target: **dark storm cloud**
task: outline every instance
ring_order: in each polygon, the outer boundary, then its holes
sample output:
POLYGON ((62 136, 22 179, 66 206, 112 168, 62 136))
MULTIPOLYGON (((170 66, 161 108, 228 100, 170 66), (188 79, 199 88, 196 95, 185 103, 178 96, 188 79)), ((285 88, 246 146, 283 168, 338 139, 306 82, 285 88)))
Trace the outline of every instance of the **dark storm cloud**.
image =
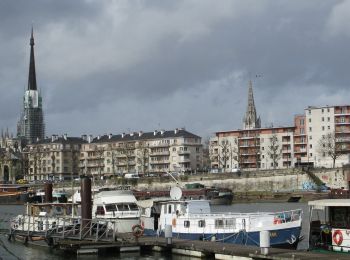
POLYGON ((4 1, 0 2, 0 35, 2 42, 0 67, 1 89, 3 93, 0 105, 0 125, 13 127, 20 113, 23 90, 26 83, 29 50, 28 42, 30 25, 34 20, 35 29, 38 82, 43 92, 46 120, 49 134, 66 132, 76 135, 87 132, 97 133, 136 130, 150 130, 161 127, 167 129, 183 126, 201 135, 207 135, 211 132, 241 127, 247 99, 247 82, 251 76, 253 80, 257 108, 262 117, 263 125, 291 125, 294 114, 301 113, 306 106, 346 103, 350 96, 348 90, 350 59, 348 51, 350 32, 347 20, 350 14, 350 4, 345 1, 190 1, 141 1, 4 1), (263 76, 255 79, 255 73, 263 76))

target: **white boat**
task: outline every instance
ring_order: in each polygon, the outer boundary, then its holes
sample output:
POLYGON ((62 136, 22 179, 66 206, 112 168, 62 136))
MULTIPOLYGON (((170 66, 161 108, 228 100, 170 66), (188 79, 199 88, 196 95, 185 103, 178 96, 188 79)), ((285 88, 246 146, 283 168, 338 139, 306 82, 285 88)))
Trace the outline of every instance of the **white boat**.
POLYGON ((101 220, 105 219, 108 220, 112 220, 115 224, 114 230, 119 233, 123 233, 132 232, 132 228, 140 223, 140 210, 136 203, 136 199, 131 190, 114 190, 110 191, 102 191, 94 195, 92 211, 93 218, 97 218, 101 220))
POLYGON ((144 234, 151 236, 164 236, 165 228, 167 224, 172 226, 173 237, 192 240, 205 240, 229 243, 259 246, 259 233, 266 230, 270 232, 270 242, 272 247, 294 248, 298 245, 301 230, 302 216, 302 210, 295 210, 272 213, 265 212, 249 213, 215 213, 211 212, 209 201, 203 200, 191 200, 185 201, 177 200, 163 201, 150 201, 146 202, 140 202, 138 206, 142 207, 141 225, 144 226, 144 234))
POLYGON ((80 221, 78 217, 79 213, 78 206, 77 204, 67 203, 45 203, 31 204, 27 203, 26 208, 26 213, 22 215, 22 214, 15 217, 11 220, 11 233, 15 239, 19 240, 23 240, 27 242, 36 242, 40 241, 45 240, 47 234, 51 232, 56 232, 63 227, 67 227, 77 225, 80 221))
POLYGON ((350 199, 326 199, 322 200, 310 201, 308 202, 310 214, 310 225, 309 246, 310 250, 341 252, 350 254, 350 199))

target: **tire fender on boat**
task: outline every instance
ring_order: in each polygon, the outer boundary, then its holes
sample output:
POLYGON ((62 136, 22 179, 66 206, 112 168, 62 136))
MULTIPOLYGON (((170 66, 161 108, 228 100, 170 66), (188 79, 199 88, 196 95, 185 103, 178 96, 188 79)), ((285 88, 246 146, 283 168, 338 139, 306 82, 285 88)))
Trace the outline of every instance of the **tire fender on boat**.
POLYGON ((172 221, 172 226, 175 227, 176 227, 176 218, 173 218, 172 221))
POLYGON ((343 240, 343 235, 341 231, 342 230, 336 230, 333 234, 332 238, 333 238, 334 243, 338 245, 338 246, 342 244, 343 240))

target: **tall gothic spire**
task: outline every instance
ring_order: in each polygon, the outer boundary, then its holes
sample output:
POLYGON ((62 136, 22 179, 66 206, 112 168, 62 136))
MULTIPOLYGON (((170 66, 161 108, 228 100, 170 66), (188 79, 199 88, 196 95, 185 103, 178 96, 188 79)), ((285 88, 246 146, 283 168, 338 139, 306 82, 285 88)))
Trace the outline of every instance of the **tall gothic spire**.
POLYGON ((260 117, 257 117, 257 115, 254 100, 253 91, 252 82, 250 79, 249 83, 248 96, 248 103, 246 112, 245 116, 243 120, 244 124, 244 129, 249 129, 260 128, 261 126, 260 117))
POLYGON ((30 62, 29 67, 28 86, 28 90, 37 90, 36 76, 35 67, 34 48, 34 41, 33 30, 33 26, 31 31, 30 46, 30 62))

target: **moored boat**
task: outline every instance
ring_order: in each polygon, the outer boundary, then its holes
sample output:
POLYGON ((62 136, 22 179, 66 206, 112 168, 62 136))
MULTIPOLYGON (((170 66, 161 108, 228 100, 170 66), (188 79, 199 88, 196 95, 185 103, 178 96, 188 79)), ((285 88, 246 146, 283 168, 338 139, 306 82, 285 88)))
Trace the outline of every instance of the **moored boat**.
POLYGON ((144 234, 151 236, 164 235, 166 225, 172 225, 173 237, 192 240, 204 240, 228 243, 259 246, 260 240, 259 235, 261 231, 270 231, 270 247, 292 248, 296 248, 300 237, 302 218, 302 210, 295 210, 279 212, 233 213, 215 213, 211 212, 209 201, 203 200, 170 200, 168 201, 155 201, 149 203, 149 206, 145 202, 142 211, 141 222, 144 227, 144 234))
POLYGON ((39 245, 48 245, 45 243, 41 243, 45 240, 47 233, 56 232, 58 228, 73 226, 79 223, 80 221, 78 217, 79 214, 78 205, 70 203, 45 203, 31 204, 27 203, 26 208, 26 213, 18 215, 11 220, 10 232, 11 236, 17 240, 28 242, 39 245))
POLYGON ((98 219, 102 221, 104 220, 112 220, 115 226, 110 228, 114 229, 115 232, 122 233, 132 232, 133 226, 140 224, 140 210, 136 203, 136 198, 130 190, 113 190, 109 191, 102 191, 94 195, 92 213, 93 217, 98 219))
MULTIPOLYGON (((208 200, 211 205, 228 205, 232 204, 233 194, 232 190, 224 188, 210 187, 206 187, 199 183, 188 183, 190 184, 185 184, 182 190, 182 194, 184 199, 193 200, 202 200, 200 199, 208 200)), ((137 200, 142 200, 154 198, 165 197, 170 197, 170 189, 168 190, 154 190, 138 191, 134 190, 133 192, 137 200)))
POLYGON ((323 200, 309 201, 310 221, 309 248, 310 250, 340 252, 350 254, 350 199, 325 199, 323 200))

